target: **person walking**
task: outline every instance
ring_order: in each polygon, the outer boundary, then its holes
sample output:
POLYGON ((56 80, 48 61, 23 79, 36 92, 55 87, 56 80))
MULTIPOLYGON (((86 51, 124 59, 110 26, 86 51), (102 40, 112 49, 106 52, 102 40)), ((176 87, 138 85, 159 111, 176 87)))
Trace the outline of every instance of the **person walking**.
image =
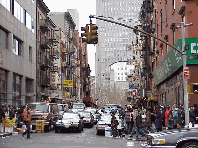
POLYGON ((115 113, 114 112, 110 113, 112 114, 111 122, 111 126, 113 138, 114 137, 118 136, 117 135, 117 126, 119 125, 118 121, 115 116, 115 113))
POLYGON ((139 131, 141 130, 141 131, 144 137, 145 135, 146 137, 146 134, 143 129, 142 119, 141 112, 142 111, 138 110, 138 114, 136 118, 136 140, 138 140, 139 131))
POLYGON ((157 132, 162 131, 162 122, 161 113, 160 106, 157 107, 156 120, 156 126, 157 132))
POLYGON ((151 130, 151 115, 150 108, 147 108, 146 111, 146 117, 145 124, 147 131, 151 130))
POLYGON ((173 128, 176 129, 178 124, 179 116, 179 111, 177 107, 176 107, 173 112, 173 128))
POLYGON ((169 124, 168 119, 168 118, 170 111, 171 111, 169 106, 168 106, 166 111, 165 114, 165 123, 167 130, 169 127, 168 122, 169 124))
POLYGON ((125 117, 126 127, 125 125, 126 132, 125 130, 126 134, 129 134, 130 126, 130 108, 128 108, 127 112, 125 113, 125 117))
POLYGON ((190 107, 189 116, 189 122, 193 123, 192 124, 192 126, 193 128, 196 120, 195 109, 195 108, 196 107, 192 106, 190 107))
POLYGON ((2 127, 2 121, 4 117, 5 119, 5 113, 3 109, 1 103, 0 106, 0 132, 3 132, 4 130, 3 131, 4 127, 2 127))
POLYGON ((30 134, 31 130, 30 132, 31 119, 31 115, 30 112, 31 114, 31 109, 29 108, 27 109, 26 107, 24 110, 24 114, 23 115, 24 121, 26 125, 27 130, 22 134, 23 138, 25 134, 26 135, 27 133, 27 139, 30 139, 30 134))

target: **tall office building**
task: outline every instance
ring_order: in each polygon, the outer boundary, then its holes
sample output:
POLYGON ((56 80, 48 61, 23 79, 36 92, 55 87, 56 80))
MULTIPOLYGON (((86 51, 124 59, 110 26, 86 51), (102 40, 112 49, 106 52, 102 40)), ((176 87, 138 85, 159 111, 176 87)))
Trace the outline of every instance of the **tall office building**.
MULTIPOLYGON (((131 29, 118 25, 104 21, 100 20, 96 20, 96 23, 99 29, 98 30, 98 37, 99 39, 98 43, 96 47, 96 61, 95 66, 96 64, 96 70, 95 74, 96 78, 96 89, 102 90, 102 88, 110 88, 110 75, 111 67, 110 65, 119 61, 128 61, 132 59, 133 55, 132 43, 135 43, 135 35, 131 29)), ((138 22, 138 18, 141 5, 143 1, 144 0, 96 0, 96 15, 99 16, 109 17, 113 18, 119 22, 131 26, 135 26, 138 22)), ((122 81, 122 79, 119 80, 122 81)), ((119 73, 121 72, 116 72, 119 73)))
POLYGON ((78 30, 79 32, 79 14, 77 10, 75 9, 67 9, 67 12, 69 12, 76 26, 75 26, 74 30, 78 30))

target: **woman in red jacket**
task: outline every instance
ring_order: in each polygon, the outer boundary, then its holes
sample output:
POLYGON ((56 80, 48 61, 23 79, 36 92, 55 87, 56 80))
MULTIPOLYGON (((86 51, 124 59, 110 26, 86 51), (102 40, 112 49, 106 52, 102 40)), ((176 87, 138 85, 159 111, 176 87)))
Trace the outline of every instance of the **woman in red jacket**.
POLYGON ((165 113, 165 124, 167 128, 169 126, 167 125, 168 123, 167 124, 169 114, 170 112, 170 107, 167 107, 167 111, 165 113))

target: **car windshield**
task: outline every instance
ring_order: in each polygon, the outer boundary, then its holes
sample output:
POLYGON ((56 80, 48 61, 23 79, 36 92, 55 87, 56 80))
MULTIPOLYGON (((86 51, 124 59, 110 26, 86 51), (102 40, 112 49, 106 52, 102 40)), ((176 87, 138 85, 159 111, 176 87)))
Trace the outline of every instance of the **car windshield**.
POLYGON ((64 111, 64 109, 62 105, 58 105, 59 112, 60 111, 64 111))
POLYGON ((43 105, 45 104, 41 105, 43 104, 30 104, 29 103, 28 108, 29 106, 32 111, 36 111, 49 112, 48 107, 48 105, 43 105))
POLYGON ((78 118, 78 115, 76 114, 70 113, 66 113, 63 115, 63 119, 69 119, 78 118))
POLYGON ((86 117, 90 117, 90 113, 83 113, 84 114, 82 116, 86 117))

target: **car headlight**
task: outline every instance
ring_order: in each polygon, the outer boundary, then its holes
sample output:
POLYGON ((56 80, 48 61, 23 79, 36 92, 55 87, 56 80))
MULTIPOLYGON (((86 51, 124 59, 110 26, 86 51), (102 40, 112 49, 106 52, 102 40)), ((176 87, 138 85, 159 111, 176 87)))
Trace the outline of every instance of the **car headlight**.
POLYGON ((165 139, 153 139, 152 144, 157 145, 165 145, 165 139))

